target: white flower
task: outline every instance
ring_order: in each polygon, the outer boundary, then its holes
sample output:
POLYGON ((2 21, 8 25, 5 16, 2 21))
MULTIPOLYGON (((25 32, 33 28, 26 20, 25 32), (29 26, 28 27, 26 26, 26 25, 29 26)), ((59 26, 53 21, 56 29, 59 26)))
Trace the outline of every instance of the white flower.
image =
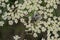
POLYGON ((58 38, 60 36, 57 34, 55 34, 55 37, 58 38))
POLYGON ((42 32, 45 32, 46 30, 46 28, 42 27, 41 28, 42 32))
POLYGON ((11 21, 8 21, 9 25, 13 25, 13 20, 9 20, 11 21))
POLYGON ((5 0, 3 1, 8 2, 10 0, 5 0))
POLYGON ((41 4, 42 2, 43 1, 39 0, 38 3, 41 4))
POLYGON ((0 8, 0 13, 1 15, 2 11, 0 8))
POLYGON ((50 9, 50 13, 54 11, 54 9, 50 9))
POLYGON ((7 19, 7 16, 3 15, 2 14, 2 19, 5 20, 7 19))
POLYGON ((20 20, 23 24, 24 20, 22 17, 20 20))
POLYGON ((54 16, 53 19, 56 20, 57 18, 58 17, 54 16))
POLYGON ((51 39, 54 40, 54 37, 52 35, 51 39))
POLYGON ((16 0, 14 4, 17 4, 19 2, 17 1, 16 0))
POLYGON ((15 8, 13 4, 11 7, 13 10, 15 8))
POLYGON ((17 35, 16 35, 12 37, 16 40, 17 40, 21 38, 22 37, 20 37, 17 35))
POLYGON ((13 21, 16 23, 18 23, 18 20, 16 19, 13 21))
POLYGON ((0 21, 0 26, 3 26, 4 25, 4 21, 0 21))
POLYGON ((9 8, 10 4, 7 4, 7 10, 10 10, 10 6, 9 8))
POLYGON ((6 7, 6 4, 4 3, 2 3, 2 7, 6 7))
POLYGON ((54 8, 57 9, 57 5, 54 5, 54 8))
POLYGON ((41 33, 41 30, 39 29, 38 28, 37 33, 41 33))
POLYGON ((48 4, 47 3, 46 8, 49 8, 51 6, 48 4))
POLYGON ((43 37, 42 40, 45 40, 43 37))
POLYGON ((55 5, 53 3, 49 3, 51 7, 52 6, 55 5))
POLYGON ((59 22, 60 21, 60 17, 58 17, 59 22))
POLYGON ((47 19, 47 15, 44 15, 44 19, 47 19))
POLYGON ((38 37, 37 33, 35 33, 34 32, 33 37, 38 37))
POLYGON ((29 13, 26 11, 24 11, 24 15, 27 15, 29 13))
POLYGON ((6 19, 10 20, 11 18, 11 16, 7 16, 8 18, 6 19))

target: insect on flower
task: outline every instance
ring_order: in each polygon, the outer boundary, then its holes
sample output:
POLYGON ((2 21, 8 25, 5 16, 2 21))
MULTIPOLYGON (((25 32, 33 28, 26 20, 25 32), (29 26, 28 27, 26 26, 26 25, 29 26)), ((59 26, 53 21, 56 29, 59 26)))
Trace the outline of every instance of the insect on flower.
POLYGON ((32 21, 35 21, 43 19, 42 18, 42 16, 38 13, 36 11, 32 17, 32 21))

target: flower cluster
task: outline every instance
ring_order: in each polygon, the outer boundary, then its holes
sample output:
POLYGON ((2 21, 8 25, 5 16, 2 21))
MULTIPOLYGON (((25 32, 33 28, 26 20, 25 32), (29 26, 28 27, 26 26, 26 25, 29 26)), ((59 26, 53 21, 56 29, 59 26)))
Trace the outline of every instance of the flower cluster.
MULTIPOLYGON (((17 0, 14 2, 14 4, 12 4, 12 5, 10 3, 8 3, 9 2, 9 0, 2 0, 0 1, 0 7, 2 7, 4 9, 6 8, 6 10, 5 11, 0 9, 0 14, 2 14, 2 16, 1 16, 3 20, 8 20, 9 25, 13 25, 14 22, 17 24, 19 19, 21 23, 22 22, 26 27, 29 30, 26 30, 26 31, 32 31, 34 37, 38 37, 37 33, 41 33, 41 32, 44 32, 47 31, 47 40, 60 40, 60 38, 58 38, 59 36, 57 32, 60 31, 60 27, 59 26, 60 26, 60 17, 58 17, 53 15, 53 12, 54 10, 57 9, 58 4, 60 4, 60 1, 59 0, 43 0, 43 1, 42 0, 24 0, 24 2, 23 3, 19 3, 19 1, 17 0), (25 21, 24 17, 26 17, 27 16, 28 19, 28 23, 25 21), (54 34, 54 36, 51 36, 51 33, 50 32, 52 31, 52 33, 54 34), (32 21, 34 21, 33 23, 32 21), (51 36, 51 39, 50 36, 51 36), (32 14, 30 15, 30 14, 32 14), (10 5, 11 5, 11 6, 10 5)), ((3 26, 4 22, 0 22, 0 26, 3 26)))

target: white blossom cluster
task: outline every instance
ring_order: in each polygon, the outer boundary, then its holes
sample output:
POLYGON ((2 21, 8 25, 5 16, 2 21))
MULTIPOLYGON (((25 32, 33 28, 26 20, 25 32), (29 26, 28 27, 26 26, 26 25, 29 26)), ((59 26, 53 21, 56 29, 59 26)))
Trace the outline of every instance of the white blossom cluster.
MULTIPOLYGON (((19 20, 25 25, 28 30, 25 31, 32 31, 34 37, 38 37, 37 33, 39 33, 47 31, 47 40, 60 40, 60 38, 58 38, 59 36, 57 32, 60 31, 60 26, 59 28, 60 24, 60 17, 54 16, 53 13, 54 10, 57 9, 58 4, 60 4, 60 1, 58 0, 43 0, 45 1, 39 0, 24 0, 24 2, 23 3, 19 3, 18 0, 16 0, 14 4, 10 6, 9 2, 7 5, 6 3, 10 0, 0 0, 0 7, 1 7, 5 8, 6 6, 7 11, 4 12, 3 15, 2 12, 1 8, 0 11, 0 15, 1 13, 2 15, 3 16, 1 16, 3 20, 8 20, 9 25, 13 25, 14 21, 16 23, 18 23, 18 19, 19 20), (35 14, 36 13, 40 15, 40 16, 37 20, 36 18, 36 22, 35 20, 33 24, 31 21, 32 21, 32 17, 34 17, 29 15, 30 14, 32 14, 30 13, 35 14), (29 18, 28 23, 25 21, 24 16, 27 16, 28 15, 28 20, 29 18), (50 35, 51 30, 53 33, 55 35, 50 38, 51 34, 50 35), (44 5, 41 4, 45 3, 44 4, 44 5), (32 13, 32 12, 33 12, 34 13, 32 13)), ((0 22, 1 23, 0 27, 1 26, 5 23, 1 22, 0 22)))

